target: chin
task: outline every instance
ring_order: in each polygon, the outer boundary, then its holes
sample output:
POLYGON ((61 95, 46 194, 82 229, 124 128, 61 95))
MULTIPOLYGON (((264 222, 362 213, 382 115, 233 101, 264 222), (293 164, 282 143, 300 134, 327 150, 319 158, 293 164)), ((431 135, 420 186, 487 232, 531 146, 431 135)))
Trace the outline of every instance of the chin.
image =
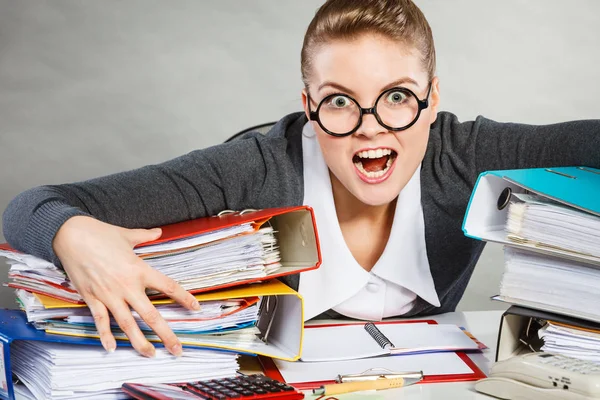
POLYGON ((399 194, 399 190, 395 190, 391 188, 371 188, 368 187, 364 188, 357 188, 357 190, 353 190, 352 193, 357 199, 366 205, 373 206, 379 206, 386 205, 392 202, 399 194))

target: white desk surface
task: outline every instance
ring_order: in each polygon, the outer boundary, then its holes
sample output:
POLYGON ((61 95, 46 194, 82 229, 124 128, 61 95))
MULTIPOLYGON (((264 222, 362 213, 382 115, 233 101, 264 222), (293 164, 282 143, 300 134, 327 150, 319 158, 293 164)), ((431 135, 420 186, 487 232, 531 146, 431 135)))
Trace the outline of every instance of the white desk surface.
MULTIPOLYGON (((455 312, 420 318, 410 318, 414 319, 432 319, 440 323, 450 323, 465 327, 469 331, 478 339, 490 348, 481 353, 468 355, 486 375, 494 361, 496 348, 499 325, 503 311, 496 310, 489 311, 455 312)), ((490 400, 494 398, 476 392, 473 386, 474 382, 457 382, 453 383, 438 383, 413 385, 398 389, 391 389, 379 391, 362 392, 335 396, 341 400, 348 399, 365 399, 369 400, 384 399, 403 399, 408 400, 413 399, 428 400, 449 399, 472 400, 490 400)), ((318 398, 307 392, 306 399, 314 399, 318 398)), ((315 323, 310 320, 307 324, 315 323)), ((322 400, 327 399, 326 395, 322 400)))

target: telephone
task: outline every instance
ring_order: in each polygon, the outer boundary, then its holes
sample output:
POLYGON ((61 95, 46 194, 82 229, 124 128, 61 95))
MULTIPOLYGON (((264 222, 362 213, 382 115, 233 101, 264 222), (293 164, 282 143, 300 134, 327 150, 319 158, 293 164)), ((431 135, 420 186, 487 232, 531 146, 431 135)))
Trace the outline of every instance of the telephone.
POLYGON ((589 400, 600 399, 600 365, 595 363, 561 355, 540 352, 517 356, 495 363, 492 367, 488 378, 483 379, 475 383, 475 390, 501 399, 518 400, 552 400, 556 399, 575 400, 589 400))

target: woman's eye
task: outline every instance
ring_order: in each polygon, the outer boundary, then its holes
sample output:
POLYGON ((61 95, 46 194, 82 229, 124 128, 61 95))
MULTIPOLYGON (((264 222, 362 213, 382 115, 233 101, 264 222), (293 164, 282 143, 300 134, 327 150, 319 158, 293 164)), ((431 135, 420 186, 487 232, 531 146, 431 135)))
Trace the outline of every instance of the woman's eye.
POLYGON ((335 96, 330 100, 330 104, 335 107, 338 108, 343 108, 347 107, 352 104, 351 103, 351 102, 347 97, 343 96, 335 96))
POLYGON ((407 95, 404 92, 400 91, 391 91, 387 96, 387 102, 393 104, 399 104, 403 102, 407 99, 407 95))

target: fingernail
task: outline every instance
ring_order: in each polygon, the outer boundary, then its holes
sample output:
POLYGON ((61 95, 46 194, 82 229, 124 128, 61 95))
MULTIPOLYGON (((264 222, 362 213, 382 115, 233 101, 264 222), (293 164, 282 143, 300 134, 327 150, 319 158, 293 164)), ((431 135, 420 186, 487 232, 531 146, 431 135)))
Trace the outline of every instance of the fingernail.
POLYGON ((149 358, 153 358, 155 355, 155 348, 152 346, 150 346, 150 348, 144 350, 143 353, 144 356, 149 358))
POLYGON ((201 308, 200 303, 198 301, 194 301, 192 305, 192 308, 197 311, 199 311, 201 308))
POLYGON ((112 343, 107 344, 104 340, 101 339, 102 346, 103 346, 105 350, 109 353, 113 353, 115 350, 116 344, 112 343))
POLYGON ((171 347, 171 353, 177 357, 180 357, 182 354, 182 348, 181 344, 178 343, 171 347))

